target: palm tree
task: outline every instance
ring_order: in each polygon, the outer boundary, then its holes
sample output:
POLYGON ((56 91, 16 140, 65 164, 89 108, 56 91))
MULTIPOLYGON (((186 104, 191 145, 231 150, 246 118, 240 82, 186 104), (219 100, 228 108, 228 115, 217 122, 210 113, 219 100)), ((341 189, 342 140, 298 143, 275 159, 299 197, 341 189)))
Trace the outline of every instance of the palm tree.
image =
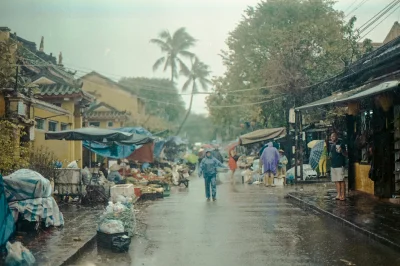
POLYGON ((160 66, 164 64, 164 72, 167 68, 171 68, 171 81, 178 77, 178 64, 180 69, 187 68, 185 64, 180 57, 192 58, 195 55, 187 50, 195 44, 196 40, 182 27, 177 30, 172 36, 169 31, 165 30, 160 33, 158 39, 151 39, 150 42, 155 44, 159 46, 161 50, 165 55, 157 60, 153 66, 153 71, 156 71, 160 66))
POLYGON ((208 87, 212 82, 208 78, 211 72, 208 66, 202 62, 195 56, 194 62, 192 58, 192 66, 190 70, 187 68, 182 68, 180 73, 188 78, 182 87, 182 91, 185 92, 187 91, 190 85, 192 85, 190 102, 189 107, 181 124, 176 134, 177 136, 182 129, 182 128, 190 114, 192 106, 194 93, 198 92, 198 83, 201 87, 206 92, 208 87))

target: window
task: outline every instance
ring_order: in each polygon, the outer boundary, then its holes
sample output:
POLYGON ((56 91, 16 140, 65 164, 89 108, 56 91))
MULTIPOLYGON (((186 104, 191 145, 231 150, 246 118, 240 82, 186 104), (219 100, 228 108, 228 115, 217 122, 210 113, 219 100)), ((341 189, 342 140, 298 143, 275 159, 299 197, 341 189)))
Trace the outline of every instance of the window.
POLYGON ((94 127, 100 127, 100 122, 89 122, 89 126, 94 127))
POLYGON ((35 118, 35 128, 37 129, 44 130, 45 128, 44 129, 44 124, 45 120, 40 118, 35 118))
POLYGON ((53 131, 53 132, 58 130, 58 122, 53 121, 49 121, 48 124, 48 131, 53 131))
POLYGON ((113 122, 111 121, 108 122, 108 127, 113 127, 113 122))
POLYGON ((64 130, 68 130, 68 124, 62 123, 61 124, 61 130, 63 131, 64 130))

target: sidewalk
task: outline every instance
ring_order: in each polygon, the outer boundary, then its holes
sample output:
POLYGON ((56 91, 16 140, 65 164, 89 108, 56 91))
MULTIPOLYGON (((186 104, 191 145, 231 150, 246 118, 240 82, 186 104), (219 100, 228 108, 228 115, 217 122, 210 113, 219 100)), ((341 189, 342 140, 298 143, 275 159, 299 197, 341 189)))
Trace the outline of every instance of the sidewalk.
POLYGON ((61 228, 52 228, 45 230, 41 230, 37 233, 17 235, 17 240, 22 242, 24 246, 28 248, 32 252, 36 259, 36 264, 43 266, 52 266, 65 265, 76 258, 82 250, 90 244, 95 239, 97 226, 97 220, 103 211, 105 207, 84 207, 72 205, 63 205, 61 203, 59 207, 64 216, 65 225, 61 228))
POLYGON ((329 189, 321 186, 312 190, 292 192, 288 193, 288 199, 299 206, 313 210, 321 214, 334 219, 339 222, 372 238, 399 251, 400 251, 400 205, 394 204, 376 199, 369 195, 358 192, 353 192, 344 202, 335 200, 336 192, 334 189, 329 189))

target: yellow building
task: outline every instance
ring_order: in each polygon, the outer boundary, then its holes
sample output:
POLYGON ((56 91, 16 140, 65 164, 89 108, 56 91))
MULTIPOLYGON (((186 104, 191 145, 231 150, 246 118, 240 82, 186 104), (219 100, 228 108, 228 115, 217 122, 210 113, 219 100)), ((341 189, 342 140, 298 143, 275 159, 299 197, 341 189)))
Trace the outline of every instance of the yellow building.
MULTIPOLYGON (((83 83, 83 90, 95 96, 97 101, 101 103, 106 103, 109 108, 113 108, 115 111, 128 113, 127 119, 124 123, 125 125, 134 126, 141 126, 149 130, 153 130, 154 131, 166 129, 168 128, 168 124, 160 118, 152 115, 147 115, 145 112, 145 102, 136 95, 133 90, 126 86, 120 84, 94 71, 80 78, 83 83)), ((95 125, 99 124, 96 118, 90 118, 87 123, 94 122, 91 124, 95 125)), ((100 127, 108 128, 108 124, 104 122, 105 123, 100 123, 100 127)), ((120 123, 117 121, 109 121, 111 122, 120 123)))
POLYGON ((82 143, 80 142, 45 140, 45 132, 79 128, 83 126, 83 111, 94 101, 94 97, 82 90, 82 83, 74 78, 74 74, 64 69, 62 62, 62 55, 60 54, 58 62, 52 54, 47 55, 44 51, 44 41, 42 36, 39 51, 36 47, 36 44, 10 33, 10 29, 4 27, 0 27, 0 41, 11 40, 18 44, 18 48, 15 56, 16 61, 19 66, 18 71, 18 80, 15 88, 0 88, 2 92, 0 96, 0 116, 13 121, 19 120, 18 123, 24 125, 29 136, 29 140, 33 142, 34 147, 42 146, 55 154, 58 160, 62 161, 64 165, 73 160, 82 160, 82 143))
POLYGON ((131 113, 124 111, 119 111, 115 108, 103 102, 100 103, 95 104, 88 108, 84 115, 84 122, 85 126, 88 126, 104 128, 118 128, 123 127, 128 120, 131 113))
POLYGON ((83 83, 82 89, 86 92, 91 94, 96 97, 97 101, 105 103, 110 107, 121 112, 125 112, 130 114, 129 122, 134 123, 139 123, 145 115, 145 107, 144 102, 140 99, 131 91, 125 87, 110 79, 96 72, 92 72, 80 78, 83 83))

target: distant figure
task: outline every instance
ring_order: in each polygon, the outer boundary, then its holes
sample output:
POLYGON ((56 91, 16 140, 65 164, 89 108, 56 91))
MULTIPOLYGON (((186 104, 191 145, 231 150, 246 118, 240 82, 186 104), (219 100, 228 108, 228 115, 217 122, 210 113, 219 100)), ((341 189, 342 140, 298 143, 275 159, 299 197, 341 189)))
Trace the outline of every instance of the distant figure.
POLYGON ((207 201, 210 201, 210 196, 212 196, 213 201, 217 200, 216 199, 216 181, 217 169, 218 167, 225 168, 226 168, 222 163, 212 156, 211 151, 206 151, 206 155, 200 164, 200 168, 199 177, 204 176, 205 184, 205 189, 206 197, 207 201), (211 193, 212 195, 210 195, 210 185, 211 187, 211 193))
POLYGON ((274 147, 272 142, 269 142, 267 146, 264 150, 262 154, 260 159, 264 168, 264 182, 266 187, 270 186, 274 187, 273 180, 274 176, 276 176, 277 172, 277 168, 279 161, 279 155, 278 150, 274 147), (273 176, 270 175, 273 174, 273 176))
POLYGON ((99 169, 99 171, 101 171, 106 179, 108 178, 108 170, 106 168, 106 164, 104 163, 102 163, 99 169))
POLYGON ((239 157, 236 153, 236 149, 235 151, 236 145, 229 150, 229 162, 228 162, 230 170, 231 170, 231 180, 234 185, 235 183, 234 174, 237 168, 237 161, 239 157))
POLYGON ((279 155, 280 155, 279 159, 278 168, 278 176, 284 178, 284 186, 286 183, 286 167, 288 163, 288 160, 284 153, 284 150, 280 149, 282 150, 279 150, 279 155))

